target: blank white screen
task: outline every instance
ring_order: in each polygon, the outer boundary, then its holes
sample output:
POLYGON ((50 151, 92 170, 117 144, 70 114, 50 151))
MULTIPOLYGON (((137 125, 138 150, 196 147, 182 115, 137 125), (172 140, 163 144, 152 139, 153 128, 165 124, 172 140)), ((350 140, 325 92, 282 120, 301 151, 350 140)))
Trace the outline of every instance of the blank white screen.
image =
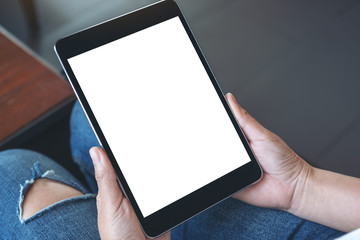
POLYGON ((153 213, 226 174, 250 161, 249 157, 208 76, 179 18, 175 17, 167 21, 68 59, 74 73, 135 198, 144 217, 153 213))

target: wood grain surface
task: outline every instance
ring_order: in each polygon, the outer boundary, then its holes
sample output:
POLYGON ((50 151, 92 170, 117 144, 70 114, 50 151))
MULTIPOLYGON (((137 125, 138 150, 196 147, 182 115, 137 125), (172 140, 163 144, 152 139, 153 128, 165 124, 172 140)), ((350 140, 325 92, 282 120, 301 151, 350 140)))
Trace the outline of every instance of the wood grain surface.
POLYGON ((73 97, 73 92, 70 86, 66 81, 9 39, 0 32, 0 143, 25 128, 45 114, 73 97))

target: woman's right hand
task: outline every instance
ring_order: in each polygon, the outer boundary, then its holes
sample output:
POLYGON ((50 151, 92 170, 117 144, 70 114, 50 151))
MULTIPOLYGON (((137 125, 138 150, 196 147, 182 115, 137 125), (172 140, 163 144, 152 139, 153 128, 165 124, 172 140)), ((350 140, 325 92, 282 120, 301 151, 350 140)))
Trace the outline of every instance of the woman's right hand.
POLYGON ((262 207, 274 208, 288 211, 294 207, 295 201, 303 191, 303 187, 313 168, 294 152, 282 139, 265 128, 253 118, 242 108, 238 104, 232 94, 227 94, 226 98, 239 124, 247 138, 250 145, 263 170, 263 178, 257 183, 238 193, 234 197, 248 203, 262 207))

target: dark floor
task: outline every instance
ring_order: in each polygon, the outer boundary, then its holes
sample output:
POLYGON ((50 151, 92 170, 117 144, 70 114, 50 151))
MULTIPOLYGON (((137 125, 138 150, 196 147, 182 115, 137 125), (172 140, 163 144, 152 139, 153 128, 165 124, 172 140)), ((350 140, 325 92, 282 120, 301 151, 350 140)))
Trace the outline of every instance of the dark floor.
MULTIPOLYGON (((350 175, 360 177, 360 160, 359 156, 360 136, 360 1, 352 0, 313 0, 299 1, 277 0, 273 1, 261 0, 246 1, 240 0, 217 1, 213 0, 178 0, 188 21, 224 92, 233 92, 241 104, 257 119, 268 128, 279 135, 297 152, 313 165, 326 169, 350 175)), ((107 1, 91 0, 66 1, 46 0, 34 0, 37 18, 38 30, 31 30, 27 19, 18 1, 6 0, 0 2, 0 23, 41 56, 52 66, 59 71, 60 66, 51 47, 57 39, 70 33, 153 2, 153 0, 111 0, 107 1)), ((68 158, 68 143, 63 131, 58 131, 60 124, 32 141, 27 147, 34 148, 62 161, 68 158)))

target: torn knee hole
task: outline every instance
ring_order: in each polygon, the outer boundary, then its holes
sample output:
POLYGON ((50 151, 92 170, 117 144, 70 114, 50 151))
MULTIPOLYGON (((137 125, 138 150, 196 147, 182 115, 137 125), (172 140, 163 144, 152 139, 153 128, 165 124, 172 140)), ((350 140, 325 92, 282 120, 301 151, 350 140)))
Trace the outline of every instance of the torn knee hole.
POLYGON ((25 220, 29 218, 44 209, 60 201, 73 197, 83 195, 81 192, 68 185, 59 182, 44 178, 40 178, 35 180, 31 182, 29 187, 21 203, 20 199, 19 206, 20 210, 19 212, 21 221, 25 220))

